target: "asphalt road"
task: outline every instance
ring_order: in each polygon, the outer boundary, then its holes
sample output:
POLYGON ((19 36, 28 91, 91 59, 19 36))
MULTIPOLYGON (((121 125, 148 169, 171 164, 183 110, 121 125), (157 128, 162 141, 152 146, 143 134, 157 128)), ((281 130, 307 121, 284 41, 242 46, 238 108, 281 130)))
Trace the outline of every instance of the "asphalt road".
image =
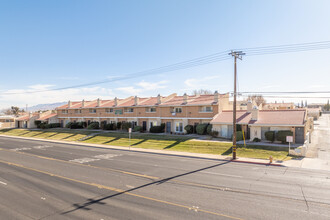
POLYGON ((165 155, 125 150, 104 149, 91 147, 0 137, 0 219, 154 219, 330 219, 330 172, 326 171, 239 163, 208 159, 199 159, 181 156, 165 155))

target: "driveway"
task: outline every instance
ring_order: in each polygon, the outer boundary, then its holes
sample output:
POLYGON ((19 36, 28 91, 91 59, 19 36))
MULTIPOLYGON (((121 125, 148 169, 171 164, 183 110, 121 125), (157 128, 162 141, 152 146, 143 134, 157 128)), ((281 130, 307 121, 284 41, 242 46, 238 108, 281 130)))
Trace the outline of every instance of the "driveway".
POLYGON ((307 152, 306 157, 303 161, 301 167, 306 168, 329 170, 330 170, 330 114, 323 114, 318 120, 314 122, 314 131, 312 135, 312 143, 309 148, 307 152))

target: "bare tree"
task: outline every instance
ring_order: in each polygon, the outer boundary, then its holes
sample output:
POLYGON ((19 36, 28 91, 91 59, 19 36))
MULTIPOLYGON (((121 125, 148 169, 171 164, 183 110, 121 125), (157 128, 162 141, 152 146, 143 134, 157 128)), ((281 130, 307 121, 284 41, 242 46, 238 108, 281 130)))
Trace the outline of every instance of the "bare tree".
POLYGON ((204 95, 213 94, 211 90, 208 90, 201 89, 197 90, 194 90, 192 91, 192 95, 204 95))
POLYGON ((258 106, 261 104, 263 105, 267 102, 266 101, 262 95, 249 95, 247 99, 247 101, 255 101, 258 106))
POLYGON ((6 109, 2 110, 3 113, 7 115, 14 115, 16 116, 20 114, 18 113, 24 112, 24 109, 20 109, 19 107, 15 106, 11 106, 11 108, 6 109))

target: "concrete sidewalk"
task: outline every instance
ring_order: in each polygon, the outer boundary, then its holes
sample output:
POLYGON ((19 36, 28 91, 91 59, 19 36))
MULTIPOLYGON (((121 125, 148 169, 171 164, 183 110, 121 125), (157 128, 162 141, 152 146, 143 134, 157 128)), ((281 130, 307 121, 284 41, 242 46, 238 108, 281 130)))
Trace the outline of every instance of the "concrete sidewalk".
POLYGON ((279 166, 285 166, 283 161, 274 161, 270 165, 269 160, 250 158, 238 158, 233 161, 231 156, 226 156, 210 154, 192 153, 188 152, 184 152, 165 150, 148 149, 132 147, 126 147, 109 145, 95 144, 77 142, 73 142, 56 140, 43 139, 39 138, 21 137, 5 135, 0 135, 2 137, 14 138, 19 139, 39 141, 45 142, 56 143, 60 143, 80 146, 110 149, 127 150, 134 152, 152 153, 157 154, 176 156, 195 158, 206 159, 221 160, 237 162, 244 163, 248 163, 259 164, 279 166))

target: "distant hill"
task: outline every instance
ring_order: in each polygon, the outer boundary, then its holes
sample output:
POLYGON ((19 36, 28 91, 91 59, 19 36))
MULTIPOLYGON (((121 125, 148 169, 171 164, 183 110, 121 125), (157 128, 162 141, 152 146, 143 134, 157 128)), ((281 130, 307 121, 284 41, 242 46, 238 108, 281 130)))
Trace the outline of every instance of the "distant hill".
POLYGON ((53 110, 57 107, 61 106, 67 103, 68 102, 60 102, 56 103, 44 104, 39 104, 34 106, 28 107, 28 112, 32 111, 32 112, 41 110, 42 111, 49 110, 53 110))

